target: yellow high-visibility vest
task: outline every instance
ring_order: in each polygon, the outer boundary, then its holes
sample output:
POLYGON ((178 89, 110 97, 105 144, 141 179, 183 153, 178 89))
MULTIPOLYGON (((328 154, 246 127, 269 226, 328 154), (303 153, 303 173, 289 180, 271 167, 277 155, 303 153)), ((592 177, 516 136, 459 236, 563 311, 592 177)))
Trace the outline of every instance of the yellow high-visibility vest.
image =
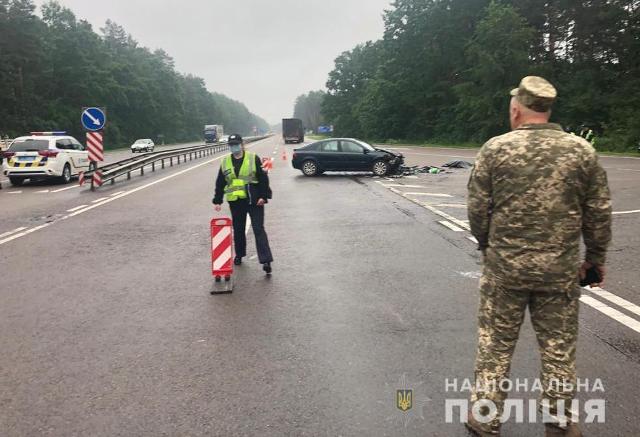
POLYGON ((246 185, 258 183, 256 172, 255 153, 245 152, 242 164, 238 175, 236 175, 232 160, 232 155, 228 155, 222 162, 222 171, 226 181, 225 194, 227 201, 231 202, 240 199, 244 199, 248 197, 246 185))

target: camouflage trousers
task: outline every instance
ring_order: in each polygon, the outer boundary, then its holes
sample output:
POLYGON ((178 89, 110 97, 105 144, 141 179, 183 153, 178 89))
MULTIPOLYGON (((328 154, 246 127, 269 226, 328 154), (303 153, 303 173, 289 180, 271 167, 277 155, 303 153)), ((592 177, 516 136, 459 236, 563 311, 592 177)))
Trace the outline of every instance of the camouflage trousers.
MULTIPOLYGON (((499 428, 505 400, 508 394, 509 386, 500 382, 508 380, 511 362, 525 313, 528 307, 539 347, 541 359, 541 377, 542 401, 549 401, 549 411, 553 417, 570 419, 570 404, 575 394, 576 378, 575 364, 578 323, 579 295, 570 296, 565 292, 556 293, 528 291, 519 291, 504 289, 495 281, 483 276, 480 282, 480 299, 478 317, 478 347, 475 368, 475 382, 471 395, 471 403, 485 399, 493 402, 497 409, 497 417, 487 425, 487 432, 499 428), (565 411, 558 411, 557 400, 565 400, 565 411)), ((515 382, 511 389, 515 391, 515 382)))

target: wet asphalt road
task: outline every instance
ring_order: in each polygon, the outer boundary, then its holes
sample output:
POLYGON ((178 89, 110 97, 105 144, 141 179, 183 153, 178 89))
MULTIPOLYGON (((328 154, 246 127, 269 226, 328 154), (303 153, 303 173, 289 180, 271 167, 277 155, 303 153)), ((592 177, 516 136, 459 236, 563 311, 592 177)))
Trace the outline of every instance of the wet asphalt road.
MULTIPOLYGON (((43 203, 36 198, 29 208, 12 207, 19 197, 0 191, 2 234, 19 226, 30 229, 47 226, 0 245, 0 436, 155 436, 159 435, 258 436, 467 436, 461 424, 445 422, 445 400, 467 398, 466 391, 446 390, 446 382, 472 377, 476 338, 477 277, 480 267, 475 248, 464 232, 454 232, 437 222, 442 218, 386 187, 395 182, 350 174, 306 178, 280 158, 284 148, 290 160, 292 149, 273 137, 251 146, 259 155, 275 157, 271 180, 275 197, 267 207, 266 224, 275 258, 273 278, 265 278, 256 259, 252 236, 245 264, 237 271, 235 289, 232 295, 210 296, 209 221, 214 214, 210 201, 219 160, 212 156, 92 192, 71 189, 43 203), (414 406, 405 414, 395 407, 395 395, 400 387, 414 390, 414 406), (76 215, 67 211, 81 205, 95 206, 76 215)), ((605 393, 579 393, 580 400, 606 398, 606 424, 585 424, 589 436, 628 436, 639 435, 637 393, 640 357, 637 347, 640 333, 583 305, 577 367, 582 378, 602 380, 605 393)), ((537 346, 527 321, 513 363, 513 378, 533 380, 539 372, 537 346)), ((464 172, 443 175, 438 180, 402 179, 398 185, 429 185, 429 191, 451 195, 445 202, 462 204, 458 191, 464 172)), ((542 426, 509 422, 503 435, 524 436, 542 435, 542 426)), ((514 394, 515 398, 535 399, 539 392, 514 394)), ((401 192, 421 189, 396 187, 401 192)))

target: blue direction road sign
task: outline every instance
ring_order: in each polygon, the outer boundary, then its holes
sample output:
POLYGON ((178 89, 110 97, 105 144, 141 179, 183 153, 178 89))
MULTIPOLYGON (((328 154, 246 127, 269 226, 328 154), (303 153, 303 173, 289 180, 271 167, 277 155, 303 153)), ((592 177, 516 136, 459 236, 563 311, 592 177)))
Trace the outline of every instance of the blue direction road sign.
POLYGON ((101 130, 104 128, 106 121, 106 117, 105 112, 100 108, 94 107, 90 107, 83 110, 81 118, 82 124, 85 129, 89 131, 96 131, 101 130))

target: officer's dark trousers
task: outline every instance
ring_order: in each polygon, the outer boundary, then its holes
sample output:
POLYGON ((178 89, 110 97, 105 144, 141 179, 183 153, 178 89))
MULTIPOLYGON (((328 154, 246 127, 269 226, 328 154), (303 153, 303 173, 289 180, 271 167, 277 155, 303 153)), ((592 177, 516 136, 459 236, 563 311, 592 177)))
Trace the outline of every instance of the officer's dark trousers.
POLYGON ((264 225, 264 206, 260 206, 250 205, 247 200, 238 200, 229 203, 233 221, 234 235, 235 253, 236 257, 242 257, 246 256, 246 237, 245 232, 247 213, 250 217, 253 230, 256 242, 258 258, 260 263, 271 263, 273 259, 264 225))

